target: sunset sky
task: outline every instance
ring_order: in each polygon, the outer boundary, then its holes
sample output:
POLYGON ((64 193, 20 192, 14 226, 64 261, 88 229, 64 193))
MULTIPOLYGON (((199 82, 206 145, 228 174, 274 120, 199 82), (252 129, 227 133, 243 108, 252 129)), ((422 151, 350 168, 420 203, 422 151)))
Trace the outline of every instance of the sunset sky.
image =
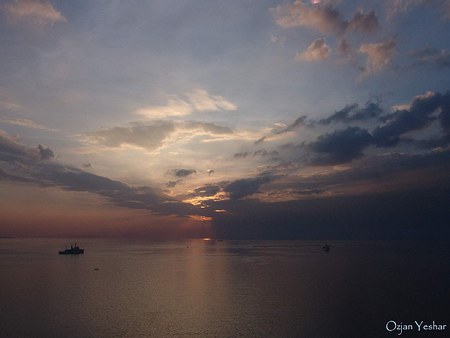
POLYGON ((438 238, 449 234, 450 145, 450 0, 378 0, 250 1, 124 1, 4 0, 0 6, 0 236, 124 236, 154 238, 216 237, 226 238, 438 238))

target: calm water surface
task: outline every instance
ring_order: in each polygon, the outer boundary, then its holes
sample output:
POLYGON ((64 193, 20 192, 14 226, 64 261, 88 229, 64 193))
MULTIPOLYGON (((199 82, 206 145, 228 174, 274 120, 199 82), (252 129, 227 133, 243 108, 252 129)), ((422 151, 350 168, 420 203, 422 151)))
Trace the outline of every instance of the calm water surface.
MULTIPOLYGON (((68 241, 59 239, 0 239, 0 336, 5 337, 381 337, 385 336, 398 337, 398 332, 387 332, 385 326, 389 320, 407 324, 423 320, 450 324, 450 251, 448 243, 330 242, 331 250, 328 254, 321 250, 322 242, 298 241, 213 241, 191 240, 187 242, 160 242, 117 240, 79 240, 79 244, 87 251, 81 256, 59 256, 56 251, 63 249, 68 241)), ((403 332, 401 336, 450 337, 450 328, 445 331, 421 332, 403 332)))

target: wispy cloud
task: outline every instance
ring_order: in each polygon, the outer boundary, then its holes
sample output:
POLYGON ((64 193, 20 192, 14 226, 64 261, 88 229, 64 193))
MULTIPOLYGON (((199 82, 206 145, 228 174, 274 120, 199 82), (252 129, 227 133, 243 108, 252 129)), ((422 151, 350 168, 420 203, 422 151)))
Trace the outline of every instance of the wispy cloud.
POLYGON ((444 18, 450 19, 450 0, 432 0, 434 1, 426 0, 385 0, 385 4, 386 12, 387 17, 391 19, 398 15, 403 14, 417 7, 422 6, 426 6, 430 8, 436 8, 440 10, 444 18))
POLYGON ((191 114, 196 111, 201 112, 210 111, 210 112, 222 110, 233 111, 237 109, 236 105, 227 100, 223 96, 209 94, 205 89, 195 89, 186 93, 183 97, 176 96, 168 100, 167 105, 159 106, 148 106, 137 110, 136 114, 149 118, 161 118, 177 116, 186 116, 191 114))
POLYGON ((16 118, 4 116, 0 116, 0 123, 4 123, 13 125, 17 125, 28 128, 33 129, 51 131, 55 131, 55 129, 52 129, 37 123, 31 120, 23 118, 16 118))
POLYGON ((308 46, 307 50, 301 53, 297 53, 296 58, 296 60, 305 61, 310 61, 314 62, 317 61, 321 61, 325 59, 329 56, 331 50, 329 46, 326 44, 324 39, 323 38, 319 38, 314 41, 308 46))
POLYGON ((217 95, 213 95, 209 94, 206 90, 200 89, 194 89, 186 94, 192 106, 198 111, 213 111, 224 110, 233 111, 237 109, 235 105, 221 96, 217 95))
POLYGON ((302 0, 297 0, 292 3, 277 6, 274 10, 277 25, 285 28, 302 27, 306 27, 311 28, 325 34, 332 34, 341 35, 351 31, 366 33, 371 33, 375 31, 379 28, 379 23, 374 11, 366 13, 360 9, 356 11, 350 20, 345 20, 339 11, 333 5, 326 2, 322 3, 318 2, 311 5, 306 5, 302 0))
POLYGON ((367 61, 364 67, 362 75, 364 76, 373 74, 379 72, 389 65, 395 53, 397 44, 395 38, 390 38, 378 43, 370 43, 361 45, 358 52, 365 54, 367 57, 367 61))
POLYGON ((227 127, 214 124, 195 121, 182 121, 160 120, 156 120, 148 123, 140 122, 135 122, 127 127, 115 127, 108 129, 92 132, 87 134, 87 140, 92 143, 114 148, 125 146, 133 146, 142 148, 151 151, 157 150, 167 143, 175 140, 188 139, 194 136, 202 135, 212 137, 233 134, 233 131, 227 127))
POLYGON ((375 118, 384 112, 383 111, 378 102, 374 102, 368 101, 364 107, 360 108, 358 104, 356 103, 347 106, 337 111, 330 116, 324 119, 319 120, 319 124, 329 125, 327 124, 341 122, 348 123, 352 121, 362 121, 375 118))
POLYGON ((54 8, 50 2, 43 0, 44 1, 36 0, 15 0, 0 7, 8 16, 11 20, 21 22, 32 23, 40 26, 51 25, 60 22, 67 22, 67 20, 59 11, 54 8))
POLYGON ((425 48, 417 51, 412 55, 415 60, 414 66, 429 66, 434 67, 439 69, 448 68, 450 67, 450 50, 444 49, 439 50, 434 48, 425 48))
POLYGON ((141 108, 136 111, 136 114, 148 118, 161 118, 177 116, 183 116, 190 115, 193 111, 193 107, 187 102, 181 99, 177 98, 175 99, 169 99, 167 105, 161 106, 149 106, 141 108))

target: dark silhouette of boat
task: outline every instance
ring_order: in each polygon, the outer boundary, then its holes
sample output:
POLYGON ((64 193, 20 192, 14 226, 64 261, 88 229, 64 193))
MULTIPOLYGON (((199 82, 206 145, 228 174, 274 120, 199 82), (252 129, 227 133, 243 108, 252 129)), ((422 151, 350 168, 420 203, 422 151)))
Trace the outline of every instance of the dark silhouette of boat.
POLYGON ((77 246, 75 242, 75 245, 71 245, 69 250, 66 246, 66 249, 58 252, 61 255, 75 255, 84 254, 84 249, 82 249, 78 246, 77 246))
POLYGON ((322 248, 325 252, 329 252, 330 250, 330 246, 327 244, 325 244, 322 248))

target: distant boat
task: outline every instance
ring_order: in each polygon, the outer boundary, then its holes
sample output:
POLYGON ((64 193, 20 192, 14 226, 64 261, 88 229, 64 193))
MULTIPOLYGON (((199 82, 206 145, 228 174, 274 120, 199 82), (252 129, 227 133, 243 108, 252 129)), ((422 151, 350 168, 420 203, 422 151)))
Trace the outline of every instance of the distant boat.
POLYGON ((330 250, 330 246, 327 244, 325 244, 322 248, 325 252, 329 252, 330 250))
POLYGON ((69 250, 66 246, 66 249, 58 252, 60 253, 58 254, 63 255, 75 255, 84 254, 84 249, 82 249, 78 246, 76 244, 70 246, 70 248, 69 250))

